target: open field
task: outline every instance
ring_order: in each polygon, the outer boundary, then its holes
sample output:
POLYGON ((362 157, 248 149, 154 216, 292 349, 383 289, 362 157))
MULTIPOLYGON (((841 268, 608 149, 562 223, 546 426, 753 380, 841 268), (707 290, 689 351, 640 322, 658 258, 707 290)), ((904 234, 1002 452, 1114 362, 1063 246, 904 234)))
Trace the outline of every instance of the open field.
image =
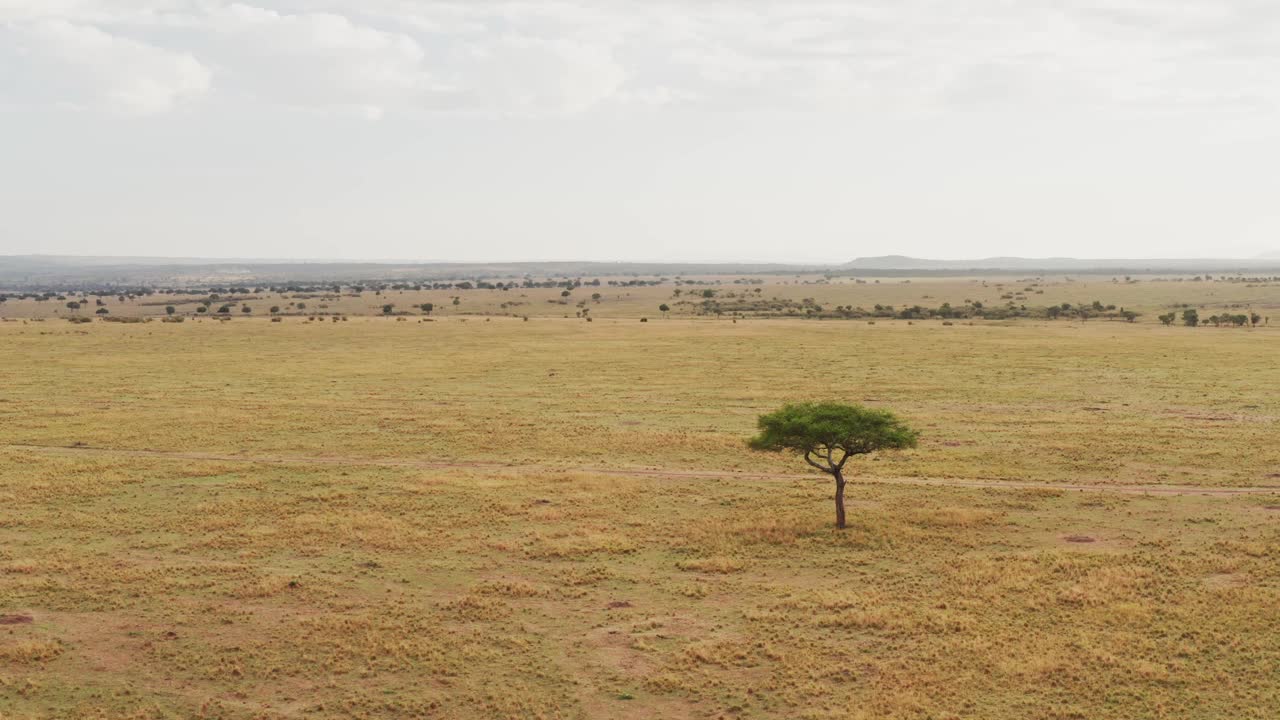
POLYGON ((273 291, 247 283, 247 292, 221 292, 213 301, 209 292, 183 292, 144 296, 63 294, 46 300, 14 297, 0 305, 0 318, 48 318, 93 317, 101 306, 113 317, 164 317, 168 305, 181 317, 197 317, 203 305, 210 316, 220 307, 229 304, 231 316, 267 316, 274 307, 281 316, 382 315, 384 306, 391 305, 393 313, 423 317, 422 304, 432 304, 431 317, 485 316, 574 318, 583 311, 596 318, 660 318, 659 306, 667 304, 672 318, 710 313, 701 294, 709 291, 728 316, 740 307, 745 315, 764 313, 804 315, 814 305, 830 313, 838 306, 871 310, 876 306, 937 308, 945 302, 958 309, 973 301, 991 309, 1009 304, 1037 308, 1055 305, 1087 306, 1095 302, 1140 313, 1139 321, 1156 324, 1158 314, 1187 307, 1199 308, 1205 317, 1224 311, 1251 312, 1280 320, 1280 280, 1219 276, 1208 282, 1195 275, 1118 277, 1110 275, 879 278, 829 277, 820 275, 754 275, 746 276, 697 276, 680 279, 651 276, 638 279, 657 285, 619 285, 638 280, 633 277, 577 278, 585 283, 562 297, 563 287, 492 289, 382 289, 343 287, 342 291, 273 291), (82 300, 81 309, 66 308, 68 301, 82 300))
MULTIPOLYGON (((593 321, 445 316, 431 324, 356 317, 345 323, 252 319, 141 324, 0 322, 0 691, 0 717, 438 718, 1274 718, 1280 711, 1280 393, 1280 327, 1224 330, 1106 322, 829 322, 607 317, 593 321), (791 399, 831 398, 892 408, 923 432, 919 449, 856 463, 848 531, 831 529, 830 485, 794 459, 745 451, 756 416, 791 399), (1178 494, 1143 494, 1131 486, 1176 486, 1178 494), (1063 490, 1071 484, 1128 492, 1063 490), (970 487, 1006 482, 1042 487, 970 487)), ((1197 282, 1198 289, 1261 305, 1275 300, 1275 289, 1197 282)), ((1096 290, 1105 303, 1166 284, 1119 282, 1096 290)), ((959 280, 945 293, 903 284, 847 288, 963 296, 959 280)), ((1149 291, 1135 307, 1174 302, 1149 291)))

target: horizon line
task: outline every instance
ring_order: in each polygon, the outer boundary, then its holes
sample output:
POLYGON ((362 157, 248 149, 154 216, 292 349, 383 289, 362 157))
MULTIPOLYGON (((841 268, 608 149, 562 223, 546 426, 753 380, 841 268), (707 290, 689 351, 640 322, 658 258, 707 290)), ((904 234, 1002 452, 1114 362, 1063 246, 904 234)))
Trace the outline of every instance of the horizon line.
POLYGON ((1164 261, 1244 261, 1251 262, 1280 261, 1280 256, 1269 253, 1250 256, 1163 256, 1141 257, 1126 256, 1104 257, 998 255, 953 258, 909 255, 897 253, 861 256, 842 261, 818 260, 706 259, 614 259, 564 258, 480 260, 469 259, 374 258, 328 257, 269 257, 172 255, 37 253, 0 254, 0 260, 22 258, 130 260, 168 260, 192 262, 221 263, 377 264, 454 265, 581 263, 603 264, 744 265, 830 266, 837 267, 864 260, 904 259, 914 261, 958 263, 1003 260, 1036 261, 1157 262, 1164 261))

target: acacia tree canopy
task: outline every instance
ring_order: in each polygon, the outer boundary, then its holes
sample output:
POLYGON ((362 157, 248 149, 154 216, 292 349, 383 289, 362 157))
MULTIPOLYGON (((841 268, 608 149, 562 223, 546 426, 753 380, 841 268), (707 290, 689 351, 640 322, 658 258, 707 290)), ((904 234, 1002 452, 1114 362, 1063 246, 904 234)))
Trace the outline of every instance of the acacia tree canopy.
POLYGON ((810 464, 826 472, 842 467, 849 457, 885 449, 902 449, 916 446, 919 435, 891 412, 861 406, 832 403, 801 403, 787 405, 777 411, 760 417, 757 423, 761 433, 748 442, 754 450, 775 451, 791 450, 801 453, 810 464))

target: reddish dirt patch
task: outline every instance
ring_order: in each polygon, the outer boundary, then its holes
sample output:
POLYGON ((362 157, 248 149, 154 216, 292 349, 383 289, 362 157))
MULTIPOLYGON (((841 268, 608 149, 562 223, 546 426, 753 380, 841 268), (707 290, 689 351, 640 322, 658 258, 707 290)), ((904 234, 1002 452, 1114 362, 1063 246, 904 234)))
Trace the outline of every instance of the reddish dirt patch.
POLYGON ((32 616, 20 614, 11 614, 7 615, 0 615, 0 625, 10 625, 25 624, 35 622, 32 616))
POLYGON ((1064 540, 1069 543, 1092 543, 1096 541, 1095 537, 1084 535, 1071 535, 1064 537, 1064 540))

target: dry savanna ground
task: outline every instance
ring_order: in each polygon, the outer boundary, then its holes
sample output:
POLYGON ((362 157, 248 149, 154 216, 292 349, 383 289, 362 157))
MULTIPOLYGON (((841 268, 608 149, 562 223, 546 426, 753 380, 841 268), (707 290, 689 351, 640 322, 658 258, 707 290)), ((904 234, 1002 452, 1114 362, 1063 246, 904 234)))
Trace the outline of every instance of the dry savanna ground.
POLYGON ((1273 718, 1280 714, 1280 493, 1280 375, 1280 328, 1221 330, 1103 322, 928 323, 688 320, 443 318, 431 324, 356 317, 345 323, 250 320, 136 324, 0 322, 0 718, 140 718, 1273 718), (830 398, 893 408, 923 432, 918 450, 857 461, 849 530, 831 528, 831 486, 795 459, 744 450, 756 416, 786 401, 830 398), (1038 484, 1031 488, 907 484, 907 480, 1038 484), (1184 488, 1178 495, 1120 491, 1134 485, 1184 488), (1065 490, 1054 485, 1097 485, 1110 491, 1065 490))
MULTIPOLYGON (((709 291, 727 308, 757 305, 766 313, 782 314, 791 309, 803 316, 805 300, 829 311, 842 305, 870 310, 877 304, 901 309, 916 306, 933 309, 947 303, 959 309, 972 300, 992 309, 1010 303, 1035 309, 1064 303, 1087 306, 1095 301, 1140 313, 1139 322, 1158 324, 1157 315, 1186 306, 1198 308, 1206 319, 1213 314, 1255 312, 1280 322, 1280 280, 1216 275, 1210 282, 1196 275, 1138 276, 1089 275, 879 278, 828 277, 811 275, 703 276, 663 279, 656 285, 608 284, 660 280, 656 276, 577 278, 586 283, 563 296, 564 288, 377 290, 344 286, 341 291, 277 292, 246 282, 249 293, 223 291, 213 302, 208 292, 163 294, 135 297, 70 293, 44 300, 12 296, 0 306, 0 318, 92 318, 102 308, 113 318, 163 317, 171 305, 176 317, 195 318, 204 304, 208 317, 227 304, 234 319, 269 316, 274 307, 281 318, 382 315, 385 307, 412 320, 427 317, 421 305, 431 303, 430 317, 490 316, 575 318, 584 312, 593 318, 686 317, 704 313, 702 293, 709 291), (82 308, 67 309, 67 302, 83 299, 82 308)), ((490 282, 513 282, 519 279, 491 277, 490 282)))

